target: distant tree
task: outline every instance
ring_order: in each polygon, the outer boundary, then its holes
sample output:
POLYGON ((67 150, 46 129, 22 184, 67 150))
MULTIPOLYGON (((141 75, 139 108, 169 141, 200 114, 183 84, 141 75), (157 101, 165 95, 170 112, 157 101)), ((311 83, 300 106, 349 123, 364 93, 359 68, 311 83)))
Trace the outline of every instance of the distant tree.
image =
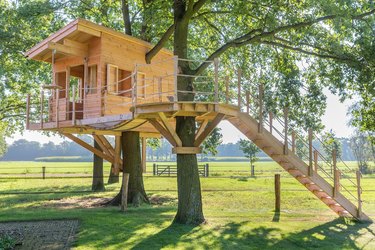
POLYGON ((369 162, 374 159, 373 155, 372 154, 372 146, 370 141, 365 133, 358 130, 356 130, 354 134, 350 139, 350 145, 353 152, 357 161, 359 170, 363 173, 367 174, 372 172, 370 168, 369 162))
POLYGON ((147 142, 147 147, 150 149, 151 160, 155 159, 154 158, 154 152, 161 147, 161 140, 157 138, 149 138, 145 141, 147 142))
POLYGON ((333 150, 336 150, 336 153, 337 157, 340 157, 342 152, 342 148, 340 140, 336 137, 334 132, 331 129, 330 131, 323 134, 322 139, 323 144, 322 147, 325 153, 326 158, 331 162, 332 162, 332 154, 333 150))
POLYGON ((2 129, 1 128, 0 126, 0 160, 1 158, 5 153, 7 149, 7 145, 5 139, 5 135, 2 129))
POLYGON ((243 152, 245 156, 249 159, 250 163, 250 165, 253 165, 258 159, 256 156, 257 153, 260 152, 260 149, 252 142, 250 140, 240 139, 239 144, 240 144, 240 148, 243 152))
POLYGON ((202 145, 202 156, 210 154, 214 156, 217 155, 218 151, 217 149, 220 144, 222 144, 222 139, 223 137, 221 133, 220 132, 221 129, 216 127, 213 131, 206 139, 202 145))
POLYGON ((296 154, 299 158, 304 160, 307 159, 308 153, 308 148, 305 143, 303 139, 301 138, 297 138, 296 141, 296 154))

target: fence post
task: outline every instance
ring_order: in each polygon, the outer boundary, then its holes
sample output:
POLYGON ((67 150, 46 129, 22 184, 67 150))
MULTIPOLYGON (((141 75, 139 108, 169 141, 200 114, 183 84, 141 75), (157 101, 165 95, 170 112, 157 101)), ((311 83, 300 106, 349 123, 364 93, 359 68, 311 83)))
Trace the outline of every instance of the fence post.
POLYGON ((156 165, 157 164, 153 163, 153 174, 155 177, 156 173, 156 165))
POLYGON ((284 109, 284 155, 288 155, 288 149, 289 151, 288 146, 288 109, 286 106, 284 109))
POLYGON ((340 183, 340 172, 337 168, 337 154, 336 149, 333 149, 332 153, 332 157, 334 173, 334 184, 333 193, 333 197, 337 197, 338 193, 339 193, 340 183))
POLYGON ((251 165, 251 176, 254 177, 255 175, 255 166, 253 165, 251 165))
POLYGON ((42 179, 45 179, 46 167, 44 166, 42 166, 42 179))
POLYGON ((209 165, 207 162, 205 165, 205 177, 208 177, 209 175, 209 165))
POLYGON ((230 103, 229 102, 229 76, 226 76, 225 79, 225 92, 226 104, 230 103))
POLYGON ((238 87, 238 106, 241 112, 241 79, 242 71, 243 70, 239 69, 237 71, 238 83, 237 81, 238 87))
POLYGON ((313 129, 309 128, 308 133, 309 149, 309 158, 308 175, 311 176, 312 176, 313 172, 313 148, 312 144, 313 136, 312 130, 313 129))
POLYGON ((259 118, 258 133, 262 133, 263 129, 263 84, 262 81, 259 85, 259 118))
POLYGON ((362 203, 361 196, 362 192, 361 183, 361 173, 359 170, 357 171, 356 172, 357 187, 357 191, 358 203, 357 214, 358 218, 360 218, 362 211, 362 203))
POLYGON ((318 173, 318 151, 316 150, 314 150, 314 172, 317 173, 318 173))
POLYGON ((214 60, 214 93, 215 91, 214 96, 216 104, 217 103, 219 102, 219 98, 218 94, 219 90, 218 85, 218 70, 219 60, 220 59, 216 58, 214 60))
POLYGON ((128 189, 129 173, 127 173, 123 172, 122 179, 122 190, 121 207, 121 211, 125 212, 127 208, 127 201, 128 193, 128 189))
POLYGON ((295 131, 292 131, 291 135, 292 137, 292 151, 295 155, 296 151, 296 135, 295 131))
POLYGON ((281 203, 280 194, 280 174, 275 174, 275 181, 274 179, 275 187, 275 212, 280 212, 281 203))

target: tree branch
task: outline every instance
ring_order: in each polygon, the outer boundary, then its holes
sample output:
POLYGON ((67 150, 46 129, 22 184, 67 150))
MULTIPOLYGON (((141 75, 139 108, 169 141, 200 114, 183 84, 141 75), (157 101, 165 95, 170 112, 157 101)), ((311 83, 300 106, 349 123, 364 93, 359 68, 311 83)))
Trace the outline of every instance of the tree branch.
POLYGON ((172 24, 163 35, 156 45, 148 52, 147 52, 145 57, 146 63, 151 63, 152 58, 162 49, 173 33, 174 31, 175 26, 176 25, 172 24))
POLYGON ((128 0, 122 0, 122 10, 123 18, 125 29, 125 34, 130 35, 132 35, 131 24, 130 18, 129 7, 128 0))

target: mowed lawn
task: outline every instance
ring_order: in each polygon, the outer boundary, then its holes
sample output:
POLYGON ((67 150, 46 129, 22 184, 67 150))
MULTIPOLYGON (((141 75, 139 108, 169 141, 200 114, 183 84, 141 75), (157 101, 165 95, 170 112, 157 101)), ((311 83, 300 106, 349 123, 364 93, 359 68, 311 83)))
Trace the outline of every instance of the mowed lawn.
MULTIPOLYGON (((144 205, 138 208, 130 207, 126 213, 121 213, 118 207, 105 207, 85 208, 80 204, 91 198, 112 197, 119 191, 120 184, 106 185, 106 192, 90 193, 91 178, 57 178, 37 179, 16 179, 0 178, 0 221, 76 218, 81 221, 75 245, 75 249, 250 249, 294 249, 298 248, 341 249, 375 249, 375 224, 357 223, 339 218, 295 180, 283 173, 281 178, 282 192, 282 210, 279 215, 274 213, 273 172, 282 170, 275 163, 269 162, 256 163, 256 178, 250 178, 248 163, 235 162, 227 163, 211 163, 213 176, 208 178, 201 178, 204 212, 207 221, 206 225, 196 226, 176 225, 172 224, 177 205, 177 185, 175 177, 154 177, 148 173, 144 178, 146 191, 151 199, 153 205, 144 205), (216 167, 217 175, 214 175, 216 167)), ((40 173, 41 165, 54 170, 49 173, 60 172, 91 173, 91 163, 68 163, 0 162, 0 173, 22 173, 29 167, 28 173, 35 167, 35 173, 40 173)), ((363 209, 375 220, 375 178, 366 176, 363 180, 363 209)), ((148 172, 152 172, 152 165, 148 164, 148 172)), ((105 165, 107 173, 110 166, 105 165)), ((352 168, 355 164, 349 164, 352 168)))

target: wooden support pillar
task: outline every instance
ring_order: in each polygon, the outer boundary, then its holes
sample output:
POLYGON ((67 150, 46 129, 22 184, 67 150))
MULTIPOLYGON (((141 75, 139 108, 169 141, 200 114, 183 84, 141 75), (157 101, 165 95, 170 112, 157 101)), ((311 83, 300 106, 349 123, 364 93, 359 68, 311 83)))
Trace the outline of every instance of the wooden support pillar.
POLYGON ((273 129, 273 113, 271 112, 269 112, 269 130, 272 135, 273 129))
POLYGON ((216 58, 214 60, 214 99, 217 104, 219 102, 219 98, 218 91, 219 93, 218 82, 218 74, 219 60, 220 59, 216 58))
POLYGON ((59 128, 59 94, 60 90, 58 89, 56 89, 56 127, 59 128))
POLYGON ((241 79, 242 71, 243 70, 239 69, 237 71, 237 83, 238 91, 237 95, 239 96, 237 96, 238 102, 238 106, 241 112, 241 79))
POLYGON ((40 93, 40 123, 41 129, 43 129, 44 117, 44 92, 43 89, 40 93))
POLYGON ((333 197, 337 197, 338 193, 339 193, 340 185, 340 172, 337 168, 337 153, 335 149, 332 152, 332 158, 334 174, 334 184, 333 193, 333 197))
POLYGON ((174 56, 174 89, 175 87, 174 92, 174 102, 178 102, 178 86, 177 86, 179 70, 178 63, 179 63, 178 56, 174 56))
POLYGON ((263 91, 263 85, 261 82, 259 85, 259 99, 258 97, 259 105, 259 120, 258 129, 258 133, 262 133, 263 131, 263 91))
POLYGON ((317 173, 318 173, 318 151, 316 150, 314 150, 314 172, 317 173))
POLYGON ((226 104, 230 103, 229 102, 229 76, 226 76, 225 79, 225 92, 226 104))
POLYGON ((209 165, 207 162, 205 165, 205 177, 209 177, 209 165))
POLYGON ((250 93, 247 89, 246 94, 246 113, 249 114, 250 108, 250 93))
POLYGON ((30 94, 27 94, 26 105, 26 129, 29 129, 30 125, 30 94))
POLYGON ((296 132, 294 131, 293 130, 291 134, 292 138, 292 151, 295 155, 296 151, 296 132))
POLYGON ((274 184, 275 186, 275 212, 280 212, 281 204, 281 199, 280 194, 281 196, 280 187, 280 174, 275 174, 274 184))
POLYGON ((289 150, 288 141, 288 108, 285 107, 284 110, 284 155, 287 155, 289 150))
POLYGON ((127 173, 123 172, 122 177, 122 189, 121 196, 122 194, 121 201, 121 211, 124 212, 127 210, 127 203, 128 191, 129 173, 127 173))
POLYGON ((313 175, 313 144, 312 146, 313 136, 312 130, 313 129, 309 128, 308 133, 309 149, 309 162, 308 171, 308 175, 311 176, 313 175))
POLYGON ((361 173, 358 169, 358 171, 356 171, 357 190, 358 205, 357 210, 357 217, 360 218, 362 213, 362 201, 361 196, 362 192, 361 183, 361 173))
POLYGON ((141 158, 142 163, 142 167, 143 173, 146 173, 146 146, 147 146, 146 142, 146 138, 144 137, 141 138, 142 142, 142 151, 141 149, 142 153, 141 158))
POLYGON ((75 94, 76 96, 76 88, 74 85, 72 88, 72 96, 73 94, 72 103, 72 125, 75 125, 76 123, 76 98, 75 94))

